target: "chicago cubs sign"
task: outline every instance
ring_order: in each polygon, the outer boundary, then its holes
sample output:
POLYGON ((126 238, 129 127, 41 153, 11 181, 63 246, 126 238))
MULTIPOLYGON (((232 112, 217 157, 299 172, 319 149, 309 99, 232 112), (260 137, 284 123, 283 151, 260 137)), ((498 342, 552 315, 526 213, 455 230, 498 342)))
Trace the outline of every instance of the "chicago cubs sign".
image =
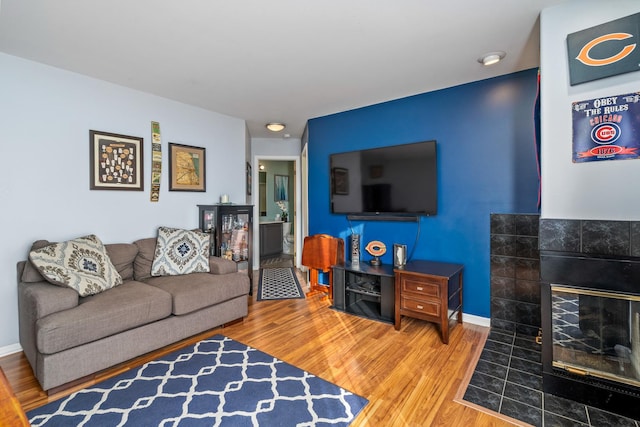
POLYGON ((640 70, 640 13, 632 15, 567 35, 567 39, 570 79, 570 84, 574 85, 611 76, 640 70))
POLYGON ((634 159, 639 157, 640 141, 640 92, 624 95, 604 97, 572 103, 573 127, 573 163, 606 160, 634 159))

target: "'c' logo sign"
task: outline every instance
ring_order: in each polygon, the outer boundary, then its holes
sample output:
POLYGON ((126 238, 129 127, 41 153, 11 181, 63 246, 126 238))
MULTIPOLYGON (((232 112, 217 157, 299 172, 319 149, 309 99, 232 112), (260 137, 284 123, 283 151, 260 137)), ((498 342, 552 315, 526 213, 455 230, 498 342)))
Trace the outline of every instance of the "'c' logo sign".
POLYGON ((603 66, 612 64, 626 57, 635 49, 636 45, 635 43, 624 46, 620 52, 607 58, 599 59, 595 59, 590 56, 591 49, 601 43, 614 40, 622 40, 632 38, 633 35, 626 33, 611 33, 596 38, 587 43, 580 51, 576 59, 588 66, 603 66))

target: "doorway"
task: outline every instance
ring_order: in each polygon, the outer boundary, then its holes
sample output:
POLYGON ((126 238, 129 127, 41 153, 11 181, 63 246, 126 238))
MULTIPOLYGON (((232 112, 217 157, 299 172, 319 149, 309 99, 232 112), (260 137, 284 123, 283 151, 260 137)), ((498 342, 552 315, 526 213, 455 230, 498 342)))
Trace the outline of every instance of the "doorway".
POLYGON ((254 167, 257 173, 254 179, 256 191, 254 198, 254 229, 254 268, 294 267, 298 265, 299 241, 299 219, 297 214, 300 202, 299 177, 297 173, 300 158, 290 156, 286 157, 265 156, 254 158, 254 167))

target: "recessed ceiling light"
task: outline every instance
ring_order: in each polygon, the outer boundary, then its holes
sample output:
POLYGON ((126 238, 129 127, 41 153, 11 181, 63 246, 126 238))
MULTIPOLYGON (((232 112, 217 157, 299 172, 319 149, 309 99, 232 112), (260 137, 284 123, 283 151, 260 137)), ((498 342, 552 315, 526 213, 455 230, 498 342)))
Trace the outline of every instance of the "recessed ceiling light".
POLYGON ((492 65, 497 63, 503 59, 506 55, 506 53, 502 51, 497 51, 495 52, 491 52, 486 54, 479 58, 478 57, 478 62, 486 66, 492 65))
POLYGON ((268 123, 266 126, 268 130, 275 132, 277 132, 282 131, 285 127, 285 125, 281 123, 268 123))

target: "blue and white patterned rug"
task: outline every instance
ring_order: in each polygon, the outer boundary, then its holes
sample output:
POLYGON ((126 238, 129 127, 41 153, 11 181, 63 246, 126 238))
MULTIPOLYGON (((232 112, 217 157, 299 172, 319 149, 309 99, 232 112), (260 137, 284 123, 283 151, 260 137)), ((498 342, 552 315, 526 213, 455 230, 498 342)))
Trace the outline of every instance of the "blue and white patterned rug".
POLYGON ((368 402, 366 399, 255 349, 221 335, 217 335, 198 343, 61 399, 26 413, 32 426, 230 426, 348 426, 368 402))
POLYGON ((257 297, 257 301, 288 299, 304 298, 305 295, 299 283, 293 268, 262 268, 260 272, 259 288, 257 297))

